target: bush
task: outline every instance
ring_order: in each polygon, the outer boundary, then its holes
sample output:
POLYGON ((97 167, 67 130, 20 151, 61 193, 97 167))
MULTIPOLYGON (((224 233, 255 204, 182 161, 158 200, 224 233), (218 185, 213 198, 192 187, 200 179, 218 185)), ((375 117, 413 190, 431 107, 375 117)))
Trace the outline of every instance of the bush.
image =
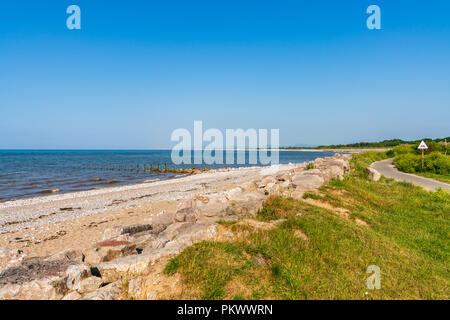
POLYGON ((393 161, 394 165, 401 171, 409 173, 413 173, 417 172, 421 170, 421 156, 412 154, 411 153, 407 153, 405 154, 401 154, 396 156, 393 161))
POLYGON ((409 173, 422 172, 428 172, 445 175, 449 174, 450 170, 450 156, 445 155, 438 152, 434 152, 424 156, 424 168, 422 168, 421 159, 421 155, 409 154, 402 154, 395 157, 393 162, 396 167, 401 171, 409 173))
POLYGON ((417 146, 408 145, 406 144, 402 144, 404 145, 400 145, 393 148, 392 151, 393 155, 396 156, 404 154, 409 154, 407 153, 416 154, 417 152, 417 146))
MULTIPOLYGON (((430 154, 434 152, 438 152, 445 153, 445 146, 439 143, 432 141, 426 141, 426 143, 428 147, 429 148, 425 150, 425 154, 430 154)), ((416 150, 418 146, 417 144, 416 148, 416 150)))
POLYGON ((449 174, 450 170, 450 156, 445 155, 438 152, 434 152, 424 157, 424 163, 425 171, 445 175, 449 174))

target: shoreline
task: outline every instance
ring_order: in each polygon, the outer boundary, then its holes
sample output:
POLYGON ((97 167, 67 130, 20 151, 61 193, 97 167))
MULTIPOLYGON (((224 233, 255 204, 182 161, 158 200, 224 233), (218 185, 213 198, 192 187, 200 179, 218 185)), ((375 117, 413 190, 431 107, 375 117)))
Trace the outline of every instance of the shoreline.
MULTIPOLYGON (((170 162, 170 152, 152 154, 152 150, 148 154, 130 153, 133 157, 127 160, 121 159, 125 156, 119 153, 107 155, 108 159, 103 159, 101 153, 90 154, 86 156, 74 153, 63 153, 62 160, 58 160, 59 155, 51 153, 40 155, 36 158, 30 154, 25 154, 25 159, 31 163, 28 167, 16 169, 23 156, 11 155, 10 158, 0 159, 5 167, 0 177, 6 176, 5 182, 0 188, 0 204, 16 200, 40 197, 51 195, 59 195, 68 193, 141 183, 147 180, 158 179, 162 180, 171 179, 182 174, 197 173, 204 170, 214 170, 229 167, 239 167, 266 166, 260 163, 235 163, 229 165, 222 163, 210 165, 203 163, 195 167, 196 164, 176 165, 170 162), (144 170, 152 167, 152 163, 167 163, 170 167, 159 170, 144 170), (106 162, 110 163, 107 170, 103 170, 106 162), (79 161, 79 167, 74 166, 74 161, 79 161), (57 165, 52 166, 52 161, 59 161, 57 165), (127 168, 121 167, 124 163, 128 163, 127 168), (104 163, 97 167, 98 162, 104 163), (148 163, 150 167, 145 168, 148 163)), ((311 161, 318 157, 333 155, 333 153, 296 151, 292 152, 280 153, 279 164, 296 162, 311 161)), ((257 153, 257 151, 238 151, 238 153, 257 153)))
POLYGON ((0 274, 6 275, 0 288, 0 298, 16 299, 80 299, 82 295, 74 293, 74 288, 58 285, 67 281, 68 265, 76 264, 77 268, 92 270, 92 265, 101 275, 89 273, 90 281, 94 279, 98 285, 91 293, 81 292, 85 299, 100 296, 104 289, 120 286, 122 278, 148 275, 156 263, 162 266, 168 257, 197 242, 230 236, 220 228, 219 221, 239 221, 243 219, 249 223, 261 223, 254 219, 266 199, 271 196, 281 195, 301 200, 305 192, 313 192, 332 179, 342 179, 349 168, 350 155, 338 155, 314 159, 314 168, 309 168, 306 162, 252 167, 224 168, 167 180, 105 188, 80 192, 18 200, 0 204, 0 274), (41 288, 42 282, 49 289, 44 292, 41 288), (36 269, 40 269, 39 275, 32 272, 36 269), (37 289, 29 291, 30 285, 37 289), (18 270, 24 274, 16 276, 18 270))
POLYGON ((259 175, 261 171, 277 168, 281 170, 291 168, 298 164, 278 164, 280 165, 227 168, 220 168, 197 174, 186 175, 168 179, 127 184, 116 186, 111 186, 95 189, 17 199, 0 203, 0 234, 21 230, 17 227, 22 223, 28 228, 41 224, 29 221, 42 220, 46 217, 55 216, 49 223, 56 222, 103 212, 107 209, 123 208, 127 206, 117 203, 131 202, 130 206, 143 203, 133 198, 148 198, 155 197, 166 189, 168 194, 159 197, 165 200, 176 200, 186 197, 194 190, 201 191, 197 184, 221 182, 225 185, 227 180, 234 180, 238 182, 259 175), (60 211, 64 212, 64 217, 61 216, 60 211), (187 193, 182 196, 178 193, 187 193))

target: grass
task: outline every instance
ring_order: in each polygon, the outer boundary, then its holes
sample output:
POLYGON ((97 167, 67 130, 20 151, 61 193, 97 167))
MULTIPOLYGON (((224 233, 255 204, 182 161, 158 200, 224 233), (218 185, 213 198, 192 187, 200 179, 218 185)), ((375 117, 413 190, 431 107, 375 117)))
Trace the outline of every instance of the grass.
POLYGON ((323 196, 319 201, 328 204, 330 208, 339 207, 348 210, 348 216, 344 217, 331 210, 308 204, 304 201, 278 197, 269 198, 256 217, 263 221, 286 219, 284 223, 271 230, 266 231, 246 230, 239 237, 239 225, 222 225, 238 235, 234 240, 226 242, 201 242, 186 249, 166 265, 167 274, 180 272, 187 290, 199 299, 431 299, 449 299, 450 273, 448 266, 450 261, 450 195, 447 191, 429 192, 407 183, 400 183, 386 179, 375 182, 367 180, 364 168, 373 161, 388 157, 385 153, 370 152, 353 156, 352 171, 343 181, 334 180, 319 190, 323 196), (366 288, 367 267, 375 264, 381 268, 381 290, 370 290, 366 288), (307 239, 297 237, 298 232, 305 234, 307 239), (366 225, 357 222, 365 221, 366 225))
POLYGON ((318 200, 323 199, 321 198, 323 197, 318 194, 309 192, 305 192, 303 196, 303 199, 307 199, 309 198, 314 200, 318 200))
POLYGON ((439 174, 427 172, 422 172, 420 173, 414 173, 417 175, 422 176, 428 178, 434 179, 442 182, 449 183, 450 183, 450 174, 446 175, 439 174))
POLYGON ((216 222, 219 224, 225 226, 230 226, 235 224, 238 222, 235 220, 220 220, 216 222))

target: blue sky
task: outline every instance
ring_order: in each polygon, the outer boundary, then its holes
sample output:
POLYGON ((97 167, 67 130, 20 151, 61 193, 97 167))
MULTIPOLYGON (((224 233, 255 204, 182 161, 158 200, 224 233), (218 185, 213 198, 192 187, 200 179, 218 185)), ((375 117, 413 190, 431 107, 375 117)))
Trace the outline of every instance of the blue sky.
POLYGON ((0 148, 171 148, 170 133, 177 128, 192 129, 194 120, 203 120, 204 128, 279 128, 281 145, 307 144, 312 145, 399 138, 408 139, 448 136, 450 129, 450 1, 363 1, 261 1, 184 0, 180 1, 39 1, 1 0, 0 8, 0 148), (81 7, 82 30, 66 29, 66 9, 71 3, 81 7), (381 6, 382 30, 368 30, 366 9, 371 3, 381 6))

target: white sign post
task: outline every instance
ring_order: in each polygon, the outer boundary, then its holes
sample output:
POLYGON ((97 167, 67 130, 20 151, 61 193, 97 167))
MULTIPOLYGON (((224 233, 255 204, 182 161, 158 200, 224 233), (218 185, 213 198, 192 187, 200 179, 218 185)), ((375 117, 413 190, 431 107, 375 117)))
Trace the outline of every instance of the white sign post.
POLYGON ((424 141, 421 141, 420 145, 418 147, 419 151, 420 149, 422 153, 422 170, 424 167, 424 150, 428 149, 428 147, 424 141))

